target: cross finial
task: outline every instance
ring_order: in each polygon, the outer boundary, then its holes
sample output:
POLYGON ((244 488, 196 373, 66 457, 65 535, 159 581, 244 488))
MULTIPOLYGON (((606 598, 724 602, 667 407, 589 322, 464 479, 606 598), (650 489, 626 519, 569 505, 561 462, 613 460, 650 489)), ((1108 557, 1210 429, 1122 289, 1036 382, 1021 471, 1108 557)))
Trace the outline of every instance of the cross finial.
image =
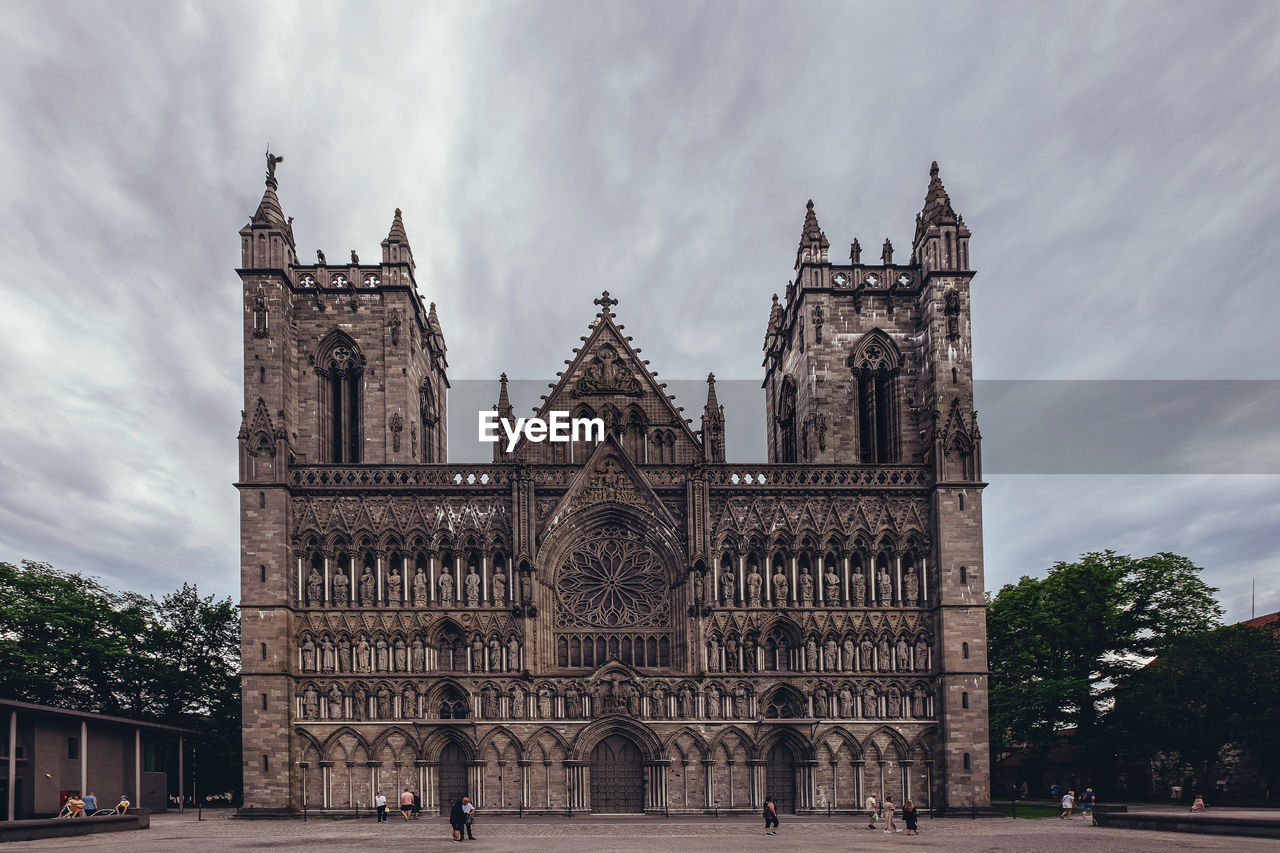
POLYGON ((609 312, 611 306, 619 304, 618 300, 611 297, 607 290, 602 293, 602 296, 594 300, 593 303, 602 307, 605 312, 609 312))

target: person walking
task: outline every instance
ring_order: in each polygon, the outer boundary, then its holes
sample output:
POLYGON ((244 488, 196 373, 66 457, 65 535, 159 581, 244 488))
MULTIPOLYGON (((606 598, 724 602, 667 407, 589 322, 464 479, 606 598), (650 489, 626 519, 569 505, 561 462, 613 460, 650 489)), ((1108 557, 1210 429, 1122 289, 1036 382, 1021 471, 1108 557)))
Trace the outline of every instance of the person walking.
POLYGON ((1069 819, 1075 804, 1074 791, 1069 791, 1062 797, 1062 812, 1059 817, 1062 819, 1069 819))
POLYGON ((866 829, 874 830, 878 816, 878 804, 874 794, 869 794, 866 799, 865 803, 868 814, 868 822, 866 829))
POLYGON ((1080 802, 1082 815, 1082 819, 1086 821, 1091 817, 1095 801, 1095 795, 1091 786, 1081 795, 1080 802))
POLYGON ((89 792, 87 796, 84 797, 84 808, 86 813, 91 816, 95 812, 98 810, 98 804, 96 796, 93 792, 89 792))
POLYGON ((464 823, 466 834, 468 840, 475 840, 473 833, 474 815, 476 809, 469 796, 464 796, 462 802, 462 809, 465 816, 464 823))
POLYGON ((763 815, 765 823, 765 834, 770 835, 776 835, 779 824, 776 809, 776 805, 772 796, 766 796, 763 808, 763 815))
POLYGON ((410 814, 413 808, 414 795, 407 786, 400 796, 399 805, 400 803, 400 812, 402 816, 402 820, 406 822, 410 819, 410 814))
POLYGON ((918 835, 918 812, 912 800, 908 799, 904 802, 903 811, 903 816, 906 829, 906 835, 918 835))
POLYGON ((455 800, 451 809, 449 817, 449 821, 452 831, 453 840, 460 843, 464 841, 463 834, 465 827, 466 815, 463 810, 463 805, 461 800, 455 800))
POLYGON ((387 818, 387 799, 380 790, 376 795, 374 801, 377 818, 377 822, 386 822, 387 818))
POLYGON ((416 820, 420 817, 421 807, 421 797, 419 793, 415 791, 413 794, 412 819, 416 820))
POLYGON ((882 808, 883 812, 883 817, 886 821, 884 831, 886 834, 894 832, 902 832, 902 829, 896 827, 894 816, 895 810, 895 806, 892 795, 887 795, 884 799, 882 808))
POLYGON ((1051 799, 1057 800, 1060 793, 1060 789, 1059 784, 1055 782, 1051 787, 1050 791, 1051 799))

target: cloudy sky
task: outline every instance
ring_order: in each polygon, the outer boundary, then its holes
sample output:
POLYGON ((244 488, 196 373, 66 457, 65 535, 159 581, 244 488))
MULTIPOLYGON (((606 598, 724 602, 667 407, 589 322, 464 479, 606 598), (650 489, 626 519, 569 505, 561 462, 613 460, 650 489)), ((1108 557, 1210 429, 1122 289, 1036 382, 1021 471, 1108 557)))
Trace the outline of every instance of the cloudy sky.
MULTIPOLYGON (((1277 460, 1280 173, 1280 6, 1272 2, 1034 3, 289 3, 6 3, 0 6, 0 257, 0 560, 39 559, 158 594, 194 579, 205 590, 234 595, 238 560, 235 435, 242 403, 238 232, 261 197, 265 145, 283 154, 280 195, 305 258, 316 248, 374 258, 396 207, 402 207, 426 297, 439 305, 454 380, 552 376, 595 313, 591 300, 605 287, 622 300, 616 312, 664 378, 760 380, 760 346, 771 294, 784 290, 809 197, 833 246, 909 244, 933 159, 972 231, 974 352, 988 461, 986 541, 989 588, 1089 550, 1178 551, 1202 564, 1233 619, 1249 617, 1251 579, 1257 579, 1259 613, 1280 608, 1280 464, 1277 460), (1128 394, 1093 405, 1036 399, 1022 413, 1003 380, 1159 380, 1159 401, 1116 417, 1128 394), (1132 464, 1149 441, 1162 449, 1158 461, 1132 464), (1129 430, 1111 444, 1100 420, 1129 430), (1196 428, 1165 441, 1190 416, 1196 428)), ((756 461, 764 448, 738 445, 731 456, 756 461)))

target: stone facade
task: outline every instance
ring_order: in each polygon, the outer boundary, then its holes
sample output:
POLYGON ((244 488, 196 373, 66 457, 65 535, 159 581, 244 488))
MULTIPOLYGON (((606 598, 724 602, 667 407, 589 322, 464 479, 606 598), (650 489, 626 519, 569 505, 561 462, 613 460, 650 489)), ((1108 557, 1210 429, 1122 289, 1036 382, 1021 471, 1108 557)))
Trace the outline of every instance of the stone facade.
MULTIPOLYGON (((604 440, 498 446, 490 465, 446 462, 446 348, 436 311, 418 296, 412 251, 398 210, 378 263, 302 264, 279 203, 272 159, 263 201, 242 235, 246 403, 240 445, 245 804, 261 808, 347 808, 408 787, 421 792, 426 809, 445 808, 465 791, 487 811, 754 811, 772 794, 784 811, 851 811, 871 792, 941 808, 989 803, 980 443, 972 402, 967 228, 953 211, 935 166, 908 263, 895 265, 887 240, 880 264, 863 264, 856 241, 848 264, 832 264, 811 202, 785 301, 774 300, 764 340, 769 464, 726 464, 723 415, 711 376, 699 431, 692 428, 617 323, 610 295, 540 409, 605 420, 604 440)), ((499 386, 498 414, 511 416, 504 375, 499 386)))

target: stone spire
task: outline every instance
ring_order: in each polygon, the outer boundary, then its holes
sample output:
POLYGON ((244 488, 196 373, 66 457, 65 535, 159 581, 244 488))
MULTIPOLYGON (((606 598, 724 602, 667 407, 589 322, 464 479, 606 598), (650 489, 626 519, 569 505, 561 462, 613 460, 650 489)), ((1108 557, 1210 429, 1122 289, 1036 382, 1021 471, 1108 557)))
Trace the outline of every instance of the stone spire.
POLYGON ((715 386, 715 375, 709 372, 707 379, 708 389, 706 402, 701 420, 704 461, 711 462, 725 462, 724 433, 724 417, 723 406, 718 403, 715 386))
MULTIPOLYGON (((499 377, 500 387, 498 402, 495 407, 499 419, 514 423, 515 419, 512 405, 511 405, 508 392, 508 378, 504 371, 499 377)), ((505 442, 501 439, 493 444, 493 458, 495 462, 503 460, 505 454, 505 442)), ((501 435, 501 427, 498 434, 501 435)))
POLYGON ((266 189, 256 211, 250 221, 254 224, 266 224, 287 231, 291 231, 288 222, 285 218, 277 194, 278 184, 275 174, 277 164, 283 162, 284 157, 271 154, 269 148, 266 153, 267 169, 265 183, 266 189))
POLYGON ((939 176, 939 167, 937 161, 932 162, 930 172, 930 181, 920 220, 921 226, 925 228, 937 224, 954 224, 957 218, 950 201, 949 196, 939 176))
POLYGON ((971 235, 962 218, 955 212, 948 194, 940 178, 938 164, 935 160, 931 165, 930 180, 923 208, 916 218, 916 229, 912 245, 912 259, 927 271, 952 270, 963 270, 968 268, 968 239, 971 235))
POLYGON ((248 224, 239 232, 242 238, 242 267, 247 268, 286 269, 289 265, 296 262, 296 252, 292 227, 292 218, 285 219, 277 194, 278 184, 275 173, 277 165, 283 161, 283 156, 273 155, 269 149, 266 153, 267 170, 265 181, 266 188, 260 201, 248 224))
POLYGON ((797 252, 796 267, 804 263, 828 263, 828 256, 829 242, 819 225, 814 208, 814 201, 808 200, 806 213, 799 245, 797 252))
POLYGON ((401 209, 396 208, 391 226, 388 235, 382 242, 382 262, 384 267, 384 280, 392 271, 385 267, 395 264, 407 264, 411 276, 415 267, 411 248, 402 219, 401 209))

